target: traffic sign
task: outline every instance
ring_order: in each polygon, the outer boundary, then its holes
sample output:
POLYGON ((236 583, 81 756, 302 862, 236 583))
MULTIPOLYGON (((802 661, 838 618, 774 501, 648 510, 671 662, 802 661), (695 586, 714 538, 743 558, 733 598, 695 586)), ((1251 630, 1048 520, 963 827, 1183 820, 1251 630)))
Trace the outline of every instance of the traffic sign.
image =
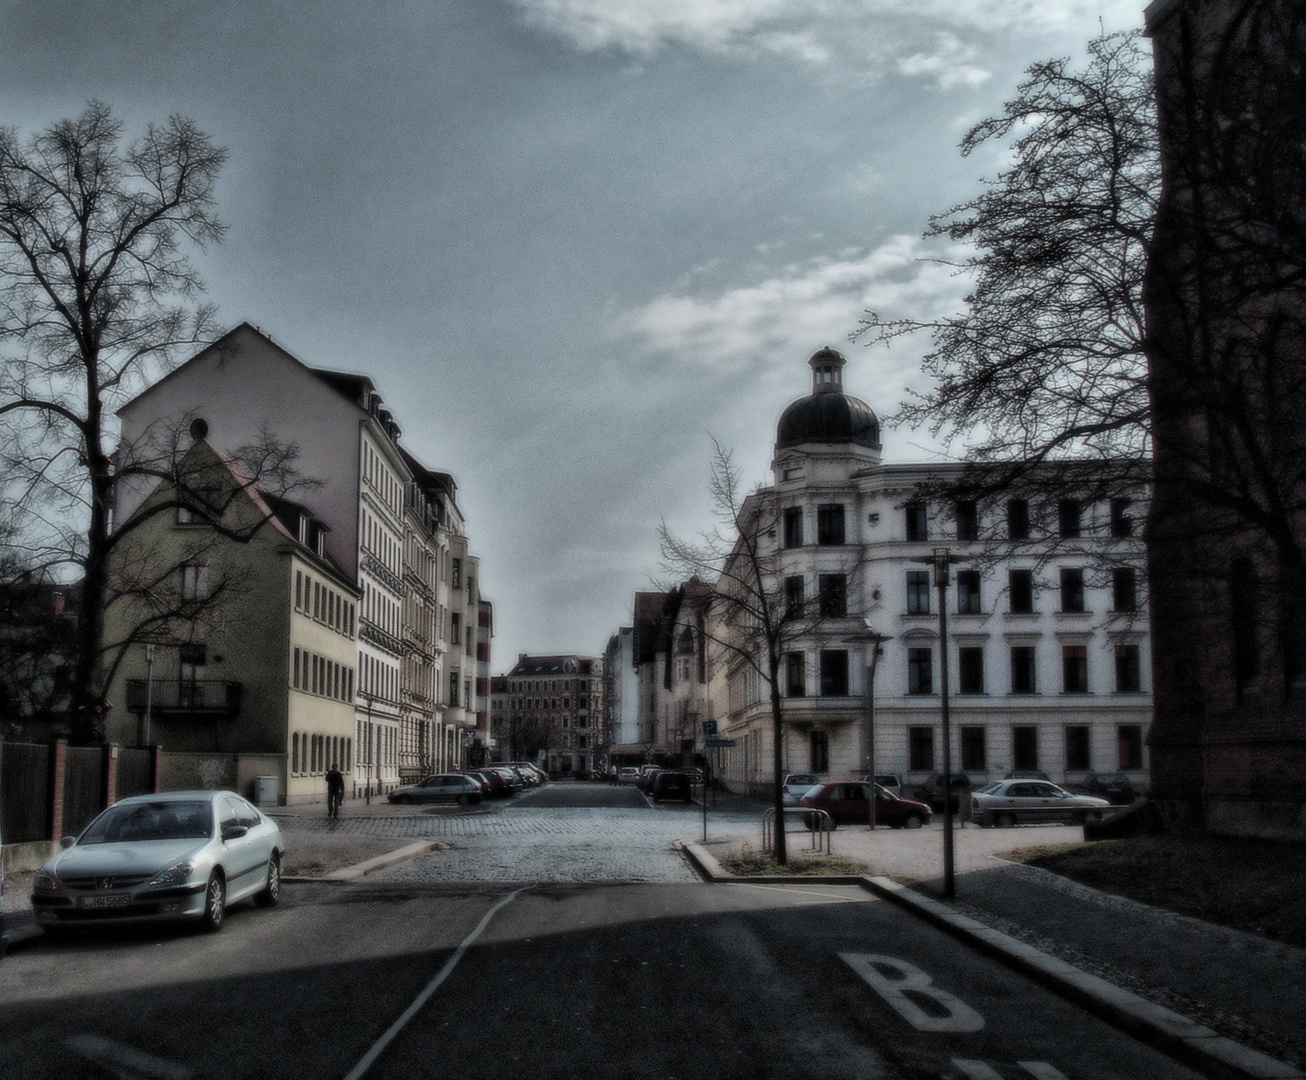
POLYGON ((719 732, 718 722, 714 720, 702 720, 704 735, 709 739, 717 737, 719 732))

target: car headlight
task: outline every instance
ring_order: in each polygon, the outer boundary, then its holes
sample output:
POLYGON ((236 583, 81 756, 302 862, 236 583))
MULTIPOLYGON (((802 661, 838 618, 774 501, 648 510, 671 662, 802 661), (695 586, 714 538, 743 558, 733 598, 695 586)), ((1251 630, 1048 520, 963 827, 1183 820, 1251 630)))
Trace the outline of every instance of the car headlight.
POLYGON ((172 886, 186 883, 192 875, 196 866, 196 860, 188 858, 173 864, 156 875, 149 883, 149 887, 161 887, 172 886))
POLYGON ((58 887, 58 881, 52 873, 45 871, 40 871, 34 876, 32 890, 38 892, 56 891, 58 887))

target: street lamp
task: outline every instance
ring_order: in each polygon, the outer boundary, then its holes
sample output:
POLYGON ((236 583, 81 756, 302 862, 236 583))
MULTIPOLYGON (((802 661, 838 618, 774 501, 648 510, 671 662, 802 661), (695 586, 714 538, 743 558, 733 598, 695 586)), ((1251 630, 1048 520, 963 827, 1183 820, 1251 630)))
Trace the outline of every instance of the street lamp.
POLYGON ((366 711, 366 747, 368 758, 367 774, 365 780, 365 803, 370 806, 371 784, 371 777, 374 761, 372 712, 373 700, 373 695, 369 693, 365 695, 366 711))
POLYGON ((930 558, 913 560, 932 566, 938 598, 940 637, 940 672, 944 802, 944 899, 955 899, 955 873, 952 796, 951 749, 949 703, 947 623, 946 589, 949 582, 949 566, 961 560, 943 548, 935 548, 930 558))
POLYGON ((865 707, 865 723, 862 730, 861 764, 869 775, 871 786, 868 817, 869 826, 873 831, 877 826, 877 806, 875 778, 876 764, 875 743, 874 696, 874 682, 879 659, 883 651, 883 644, 891 639, 892 635, 882 634, 871 628, 869 620, 864 619, 865 631, 845 638, 848 643, 862 643, 869 646, 866 660, 865 707))

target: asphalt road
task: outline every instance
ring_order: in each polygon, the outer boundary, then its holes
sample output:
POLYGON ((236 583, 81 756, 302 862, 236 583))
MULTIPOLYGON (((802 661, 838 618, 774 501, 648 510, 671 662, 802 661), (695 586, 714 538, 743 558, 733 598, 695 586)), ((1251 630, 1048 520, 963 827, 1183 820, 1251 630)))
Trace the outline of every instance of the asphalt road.
MULTIPOLYGON (((964 1078, 968 1080, 1165 1080, 1195 1075, 893 907, 849 886, 706 885, 698 882, 429 884, 384 878, 354 885, 295 885, 277 909, 236 908, 220 935, 144 930, 35 942, 0 963, 0 1076, 37 1080, 101 1077, 153 1080, 284 1077, 399 1078, 420 1077, 821 1078, 964 1078)), ((535 801, 529 811, 572 816, 606 813, 598 808, 546 807, 535 801)))

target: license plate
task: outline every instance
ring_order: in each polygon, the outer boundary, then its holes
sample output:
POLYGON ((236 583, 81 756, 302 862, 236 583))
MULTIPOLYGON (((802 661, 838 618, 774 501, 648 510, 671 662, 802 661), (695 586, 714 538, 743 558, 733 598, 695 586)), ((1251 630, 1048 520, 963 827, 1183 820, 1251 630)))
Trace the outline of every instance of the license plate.
POLYGON ((106 895, 82 897, 80 906, 84 909, 97 909, 127 907, 131 899, 129 895, 106 895))

